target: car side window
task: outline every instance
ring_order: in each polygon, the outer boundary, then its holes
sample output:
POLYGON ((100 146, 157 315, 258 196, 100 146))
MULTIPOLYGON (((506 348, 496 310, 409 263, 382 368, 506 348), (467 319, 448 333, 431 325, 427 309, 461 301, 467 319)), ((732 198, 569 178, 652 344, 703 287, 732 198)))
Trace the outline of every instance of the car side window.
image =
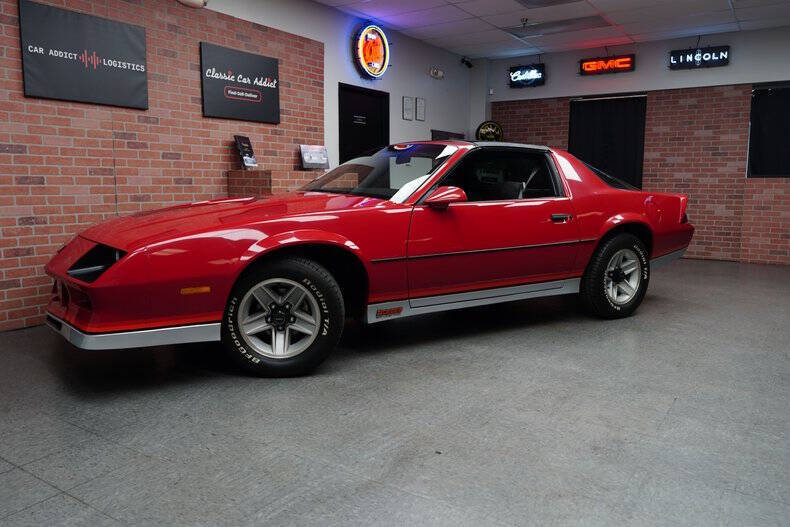
POLYGON ((468 153, 441 184, 455 186, 464 190, 469 201, 489 201, 555 197, 556 193, 546 156, 540 153, 482 149, 468 153))

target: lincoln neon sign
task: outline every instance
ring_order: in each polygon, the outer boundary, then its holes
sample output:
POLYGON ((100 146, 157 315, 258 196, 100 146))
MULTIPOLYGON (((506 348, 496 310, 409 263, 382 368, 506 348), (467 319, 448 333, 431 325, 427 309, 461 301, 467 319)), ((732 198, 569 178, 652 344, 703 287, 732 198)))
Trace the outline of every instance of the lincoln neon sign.
POLYGON ((635 69, 635 54, 623 55, 585 59, 580 61, 580 75, 594 75, 610 73, 617 73, 631 71, 635 69))
POLYGON ((729 64, 729 60, 730 46, 718 46, 699 49, 671 50, 670 55, 669 69, 673 70, 686 69, 696 69, 701 68, 725 66, 729 64))

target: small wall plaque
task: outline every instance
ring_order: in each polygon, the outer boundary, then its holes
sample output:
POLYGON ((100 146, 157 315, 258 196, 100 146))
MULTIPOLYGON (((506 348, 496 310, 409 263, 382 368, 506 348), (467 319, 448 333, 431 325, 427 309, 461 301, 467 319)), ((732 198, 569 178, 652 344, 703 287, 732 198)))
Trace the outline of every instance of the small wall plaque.
POLYGON ((235 142, 242 164, 245 169, 253 168, 258 166, 250 140, 247 136, 234 135, 235 142))
POLYGON ((320 145, 306 145, 302 144, 300 148, 302 163, 302 167, 306 169, 329 168, 329 163, 327 150, 326 146, 320 145))

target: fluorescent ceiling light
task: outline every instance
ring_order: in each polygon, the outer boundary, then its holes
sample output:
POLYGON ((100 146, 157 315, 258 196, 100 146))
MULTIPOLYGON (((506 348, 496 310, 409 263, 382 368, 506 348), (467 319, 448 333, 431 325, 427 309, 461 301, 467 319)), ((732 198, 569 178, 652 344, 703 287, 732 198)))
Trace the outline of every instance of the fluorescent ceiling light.
POLYGON ((606 20, 599 16, 590 16, 581 18, 532 24, 501 28, 519 38, 526 38, 552 34, 570 32, 594 28, 611 26, 606 20))
POLYGON ((571 3, 578 0, 514 0, 517 2, 527 8, 538 8, 559 5, 564 4, 571 3))

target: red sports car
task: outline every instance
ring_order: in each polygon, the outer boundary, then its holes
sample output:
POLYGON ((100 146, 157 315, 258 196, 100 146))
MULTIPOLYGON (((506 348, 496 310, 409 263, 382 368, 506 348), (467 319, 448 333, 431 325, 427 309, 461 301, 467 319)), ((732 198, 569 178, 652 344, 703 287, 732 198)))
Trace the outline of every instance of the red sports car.
POLYGON ((434 141, 397 144, 344 163, 295 192, 266 198, 223 199, 182 205, 111 220, 86 230, 61 249, 45 267, 55 281, 47 315, 47 323, 76 346, 87 349, 123 348, 216 340, 244 367, 255 374, 282 376, 306 373, 324 360, 339 340, 347 317, 371 323, 426 313, 550 295, 578 293, 591 313, 610 319, 631 315, 646 294, 651 268, 683 255, 695 229, 687 222, 685 195, 639 191, 560 150, 522 144, 434 141))

